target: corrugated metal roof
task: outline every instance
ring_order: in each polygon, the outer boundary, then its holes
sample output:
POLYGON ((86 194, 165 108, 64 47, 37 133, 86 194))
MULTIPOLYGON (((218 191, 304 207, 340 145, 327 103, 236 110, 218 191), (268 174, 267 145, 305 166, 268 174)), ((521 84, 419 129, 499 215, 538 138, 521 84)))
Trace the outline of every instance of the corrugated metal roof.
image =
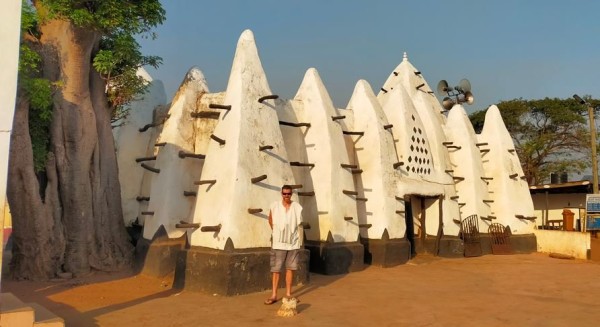
POLYGON ((551 184, 533 185, 529 187, 531 193, 546 193, 544 192, 553 193, 590 193, 591 189, 591 185, 590 181, 586 180, 582 180, 580 181, 574 181, 563 183, 551 184))

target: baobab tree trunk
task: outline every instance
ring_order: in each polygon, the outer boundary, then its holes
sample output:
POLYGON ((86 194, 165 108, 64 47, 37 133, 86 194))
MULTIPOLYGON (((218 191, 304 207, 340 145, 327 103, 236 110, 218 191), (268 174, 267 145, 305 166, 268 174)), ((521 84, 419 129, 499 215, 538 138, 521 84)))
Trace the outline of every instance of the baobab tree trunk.
POLYGON ((11 140, 7 194, 13 218, 13 255, 9 271, 12 276, 18 279, 43 279, 52 277, 61 269, 65 245, 59 197, 57 190, 57 179, 54 157, 50 155, 47 162, 46 181, 41 188, 33 168, 33 161, 32 146, 29 131, 29 103, 24 97, 18 96, 11 140))
MULTIPOLYGON (((51 210, 61 208, 60 214, 64 235, 64 254, 61 268, 76 275, 88 273, 92 269, 110 271, 122 269, 130 264, 133 250, 124 227, 120 198, 120 188, 113 140, 110 128, 110 113, 104 93, 104 83, 91 67, 93 52, 97 49, 101 34, 95 30, 74 26, 71 22, 55 19, 47 22, 40 27, 44 77, 60 85, 53 97, 53 115, 50 129, 51 139, 50 151, 54 166, 47 169, 56 171, 56 183, 47 186, 56 188, 59 200, 51 210)), ((31 219, 13 209, 14 221, 31 219)), ((32 184, 23 186, 31 189, 32 184)), ((14 201, 9 200, 12 209, 14 201)), ((31 279, 44 279, 40 276, 31 279)), ((19 244, 19 251, 24 248, 19 244)))

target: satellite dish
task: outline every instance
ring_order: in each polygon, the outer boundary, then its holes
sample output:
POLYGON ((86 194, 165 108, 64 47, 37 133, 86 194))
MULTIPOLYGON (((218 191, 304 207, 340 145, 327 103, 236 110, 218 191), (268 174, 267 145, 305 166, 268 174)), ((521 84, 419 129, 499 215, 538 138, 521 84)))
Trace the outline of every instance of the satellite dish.
POLYGON ((449 97, 445 97, 442 102, 442 105, 445 110, 449 110, 455 105, 455 101, 449 97))
POLYGON ((473 92, 467 91, 464 94, 465 102, 470 105, 472 105, 474 102, 474 97, 472 93, 473 92))
POLYGON ((446 80, 442 80, 438 83, 437 88, 438 93, 443 94, 447 94, 449 90, 451 90, 451 88, 449 88, 449 86, 446 80))
POLYGON ((462 79, 459 83, 459 87, 460 91, 465 92, 470 92, 471 90, 471 86, 470 82, 466 79, 462 79))

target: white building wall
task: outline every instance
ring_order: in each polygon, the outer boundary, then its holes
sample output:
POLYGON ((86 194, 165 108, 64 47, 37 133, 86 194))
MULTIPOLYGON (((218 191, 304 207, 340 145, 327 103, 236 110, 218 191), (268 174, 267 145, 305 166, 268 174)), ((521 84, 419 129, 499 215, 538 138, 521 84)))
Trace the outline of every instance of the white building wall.
POLYGON ((527 182, 522 178, 524 175, 511 138, 504 124, 498 107, 494 105, 487 110, 483 129, 478 138, 479 142, 487 143, 490 151, 482 156, 485 175, 494 178, 489 183, 489 189, 492 193, 494 202, 490 203, 492 215, 497 217, 496 223, 510 226, 513 234, 531 234, 535 226, 535 220, 520 219, 516 216, 527 217, 534 217, 533 205, 527 182))
POLYGON ((361 237, 373 239, 381 239, 386 229, 390 238, 403 238, 407 229, 404 218, 404 207, 402 201, 397 200, 398 192, 397 186, 399 174, 393 165, 398 162, 392 133, 385 128, 389 123, 369 84, 362 79, 356 84, 354 92, 347 107, 353 110, 354 114, 353 130, 365 134, 361 136, 352 136, 355 143, 356 154, 359 168, 364 171, 360 174, 361 187, 356 189, 359 193, 358 198, 364 198, 368 201, 357 201, 360 215, 359 223, 373 225, 369 228, 361 228, 361 237))
MULTIPOLYGON (((204 159, 199 159, 179 156, 180 151, 190 154, 205 154, 196 149, 197 139, 196 120, 190 115, 197 110, 199 99, 208 92, 207 83, 201 71, 193 67, 186 75, 173 100, 169 112, 169 118, 165 123, 156 143, 165 145, 157 147, 157 159, 151 164, 155 169, 160 169, 160 173, 151 175, 152 182, 149 195, 150 199, 147 210, 153 213, 145 218, 143 237, 150 240, 162 224, 170 238, 180 237, 185 231, 174 226, 181 221, 188 221, 195 201, 195 197, 189 196, 184 196, 184 191, 196 191, 194 181, 199 179, 204 159)), ((204 136, 205 148, 208 143, 208 138, 204 136)), ((207 123, 216 122, 216 120, 203 120, 207 123)))
POLYGON ((222 145, 214 140, 210 142, 200 180, 217 180, 214 184, 199 185, 195 212, 193 222, 206 226, 222 226, 219 233, 196 230, 191 235, 191 245, 219 249, 224 249, 229 238, 236 248, 270 247, 270 229, 266 218, 271 202, 281 200, 280 189, 283 184, 295 184, 279 126, 276 110, 277 106, 282 105, 280 100, 267 100, 263 103, 257 102, 260 97, 272 94, 260 61, 252 32, 246 29, 239 39, 223 104, 231 105, 231 109, 221 116, 214 132, 215 136, 227 142, 222 145), (250 179, 267 174, 267 179, 253 184, 250 179), (259 151, 261 145, 273 145, 273 150, 259 151), (264 210, 259 214, 251 214, 247 211, 252 208, 264 210))
POLYGON ((123 212, 123 216, 126 226, 130 225, 139 217, 141 221, 138 221, 143 224, 143 217, 139 216, 141 206, 145 211, 146 204, 139 201, 137 201, 137 197, 142 195, 141 190, 145 170, 139 166, 135 159, 148 156, 148 149, 149 143, 153 143, 155 136, 152 129, 145 132, 140 132, 139 129, 152 122, 154 109, 166 103, 166 96, 164 86, 161 81, 152 79, 148 73, 141 67, 137 73, 150 83, 147 93, 141 96, 141 98, 130 103, 128 116, 123 119, 122 125, 113 129, 113 133, 117 154, 117 162, 119 169, 119 179, 121 182, 121 199, 123 212))
POLYGON ((532 232, 535 234, 537 243, 537 251, 544 253, 556 253, 571 256, 577 259, 588 259, 588 252, 591 247, 591 238, 589 233, 582 233, 565 231, 547 230, 537 230, 537 229, 532 232))
POLYGON ((477 137, 466 112, 462 105, 455 105, 448 114, 445 130, 449 141, 454 146, 458 148, 449 149, 449 154, 453 164, 453 175, 464 179, 460 180, 456 180, 456 187, 461 214, 463 218, 476 214, 480 218, 479 227, 482 232, 487 232, 487 227, 495 218, 491 217, 491 212, 490 205, 484 201, 494 198, 487 188, 488 182, 483 172, 482 153, 485 155, 488 147, 482 144, 478 146, 477 137))
MULTIPOLYGON (((446 171, 452 170, 448 150, 444 144, 447 140, 443 128, 445 117, 441 114, 442 108, 424 78, 422 73, 411 64, 405 55, 403 60, 384 83, 383 90, 378 95, 378 100, 386 107, 389 100, 387 95, 393 90, 399 87, 403 87, 411 100, 416 111, 419 116, 424 127, 423 133, 428 144, 432 159, 432 168, 429 174, 420 176, 426 181, 437 184, 444 190, 439 194, 443 194, 443 231, 445 235, 458 235, 460 225, 454 222, 460 219, 458 202, 452 199, 456 194, 453 177, 446 171)), ((433 235, 437 234, 440 219, 426 219, 426 230, 433 235)), ((434 217, 433 212, 426 217, 434 217)))
POLYGON ((307 240, 326 241, 330 232, 334 242, 352 242, 357 241, 359 232, 358 227, 357 207, 354 199, 342 193, 342 190, 354 190, 353 176, 350 169, 341 168, 341 164, 347 164, 351 161, 345 148, 345 143, 342 125, 331 117, 339 116, 316 69, 311 68, 306 73, 303 81, 293 101, 298 122, 311 124, 310 128, 281 127, 283 133, 292 129, 302 132, 293 136, 284 134, 284 138, 301 136, 304 140, 304 149, 305 155, 298 150, 290 147, 290 143, 286 141, 287 148, 291 161, 303 162, 303 157, 306 163, 313 163, 315 167, 292 167, 295 176, 305 174, 302 179, 303 191, 315 191, 315 197, 302 197, 301 204, 305 205, 303 215, 311 225, 311 229, 306 231, 307 240), (353 221, 347 221, 343 217, 352 217, 353 221), (301 156, 297 157, 292 155, 300 152, 301 156))

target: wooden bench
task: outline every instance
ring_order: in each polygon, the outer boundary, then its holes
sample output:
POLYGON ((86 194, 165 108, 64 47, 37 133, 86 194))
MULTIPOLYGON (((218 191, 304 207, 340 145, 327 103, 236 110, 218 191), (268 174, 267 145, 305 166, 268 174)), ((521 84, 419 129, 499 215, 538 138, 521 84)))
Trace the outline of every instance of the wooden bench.
POLYGON ((547 225, 549 227, 548 229, 562 230, 563 225, 563 221, 562 219, 558 219, 556 220, 548 220, 547 225))

